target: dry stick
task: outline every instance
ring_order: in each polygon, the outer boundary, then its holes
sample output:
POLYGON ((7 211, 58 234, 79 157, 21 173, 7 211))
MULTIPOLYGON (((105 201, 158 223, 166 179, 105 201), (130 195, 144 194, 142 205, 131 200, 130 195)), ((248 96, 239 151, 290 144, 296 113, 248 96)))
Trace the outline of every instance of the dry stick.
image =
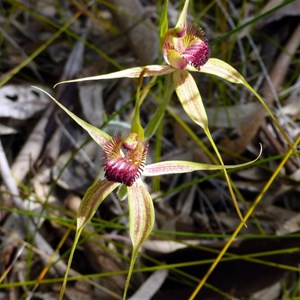
MULTIPOLYGON (((0 31, 2 36, 6 39, 9 44, 19 52, 21 56, 24 60, 28 58, 28 56, 24 50, 7 32, 0 27, 0 31)), ((32 62, 29 62, 28 65, 29 69, 30 67, 32 71, 38 79, 42 81, 42 78, 38 70, 36 65, 32 62)))
POLYGON ((52 104, 45 112, 42 117, 33 130, 24 146, 16 158, 11 168, 11 172, 16 179, 20 182, 24 180, 25 177, 29 172, 31 165, 35 163, 40 155, 42 150, 45 137, 45 129, 48 122, 49 117, 53 109, 52 104))
MULTIPOLYGON (((43 145, 45 134, 45 129, 54 106, 50 106, 36 126, 22 149, 16 159, 11 170, 10 168, 0 139, 0 173, 7 188, 12 195, 15 206, 22 210, 27 210, 21 198, 20 197, 16 180, 22 181, 28 173, 30 169, 30 165, 36 161, 40 155, 43 145)), ((34 238, 34 242, 46 255, 42 256, 42 260, 48 265, 56 261, 55 267, 59 274, 64 274, 66 270, 66 266, 64 262, 60 260, 59 256, 47 242, 39 232, 37 232, 37 229, 30 218, 26 216, 20 216, 24 224, 28 229, 30 233, 34 238)), ((21 63, 21 64, 11 71, 9 75, 2 79, 1 84, 4 84, 21 69, 32 61, 33 58, 38 55, 44 50, 59 36, 82 14, 79 11, 45 43, 40 48, 21 63)))
MULTIPOLYGON (((298 47, 300 40, 299 31, 297 28, 286 46, 286 51, 280 55, 270 73, 268 74, 262 58, 249 33, 245 34, 257 58, 266 82, 263 89, 263 97, 268 106, 272 107, 274 102, 279 103, 277 92, 285 77, 293 54, 294 54, 298 47)), ((260 106, 251 119, 241 123, 239 127, 240 137, 237 139, 232 140, 227 138, 222 139, 219 144, 227 150, 232 152, 234 150, 235 153, 243 151, 253 139, 256 136, 259 129, 266 130, 265 119, 266 117, 265 110, 260 106)), ((221 1, 216 1, 222 10, 232 28, 236 27, 232 19, 224 7, 221 1)), ((295 167, 291 161, 288 162, 286 167, 291 171, 295 169, 295 167)), ((279 154, 284 151, 278 142, 275 148, 279 154)), ((270 142, 271 145, 273 141, 270 138, 273 134, 269 134, 267 138, 270 142)), ((230 3, 232 10, 236 9, 230 3)))
MULTIPOLYGON (((20 182, 24 180, 25 177, 28 173, 32 164, 36 162, 40 155, 43 147, 46 134, 45 131, 47 125, 51 114, 53 110, 54 105, 51 104, 45 112, 40 120, 35 127, 28 139, 15 160, 10 171, 5 155, 2 159, 6 161, 6 165, 7 167, 4 173, 8 175, 3 175, 4 180, 8 179, 10 184, 7 186, 11 193, 16 196, 13 197, 15 205, 20 208, 26 210, 19 196, 17 185, 14 178, 20 182)), ((35 243, 40 249, 45 251, 49 256, 55 255, 55 260, 59 258, 54 251, 50 246, 44 239, 41 234, 36 233, 37 229, 33 225, 31 221, 29 223, 30 224, 29 229, 32 236, 35 236, 35 243)), ((66 266, 61 260, 56 265, 57 270, 60 274, 64 274, 66 270, 66 266)), ((71 69, 64 72, 68 72, 67 77, 68 75, 73 76, 78 70, 71 69)), ((77 59, 78 61, 78 56, 70 55, 71 60, 77 59)), ((24 225, 29 221, 24 219, 24 225)), ((45 261, 49 264, 49 258, 45 261)), ((79 45, 78 47, 74 47, 77 52, 79 45)), ((69 59, 66 66, 68 66, 70 61, 69 59)), ((72 55, 75 52, 75 51, 72 51, 72 55)), ((3 150, 2 152, 3 156, 4 154, 3 150)), ((81 52, 83 51, 81 48, 81 52)))
MULTIPOLYGON (((43 237, 42 235, 38 233, 35 226, 30 218, 24 215, 19 216, 26 227, 27 227, 31 235, 35 237, 35 243, 39 248, 45 255, 41 257, 45 264, 50 264, 57 260, 55 267, 59 274, 64 274, 66 267, 65 263, 59 259, 59 255, 55 253, 53 249, 43 237)), ((12 175, 2 144, 0 139, 0 173, 2 177, 4 183, 9 191, 12 195, 15 206, 19 209, 25 211, 27 210, 20 196, 19 192, 18 187, 15 180, 12 175)))
POLYGON ((77 12, 77 13, 61 27, 45 42, 29 56, 25 59, 18 65, 3 76, 0 76, 0 86, 2 86, 5 84, 12 78, 22 69, 34 60, 35 56, 36 57, 46 49, 48 48, 51 43, 60 36, 63 32, 67 30, 71 25, 81 14, 81 12, 77 12))
MULTIPOLYGON (((272 80, 273 85, 276 91, 280 88, 280 87, 286 74, 287 74, 290 63, 294 55, 300 44, 300 25, 298 25, 298 26, 293 33, 291 37, 287 43, 284 47, 284 51, 280 54, 272 69, 270 73, 270 77, 272 80)), ((272 95, 268 85, 266 85, 263 91, 263 94, 265 98, 272 97, 272 95)))
POLYGON ((149 17, 149 13, 141 4, 139 0, 111 0, 110 2, 112 6, 111 11, 120 29, 122 34, 128 39, 133 50, 136 56, 143 65, 150 64, 154 62, 157 57, 158 52, 157 51, 159 43, 157 33, 155 28, 151 22, 149 17))
MULTIPOLYGON (((274 137, 274 133, 272 133, 265 122, 261 125, 260 131, 264 134, 264 137, 268 140, 271 147, 271 148, 276 149, 276 152, 280 153, 284 152, 284 150, 279 140, 275 138, 274 137)), ((293 158, 291 158, 286 164, 286 169, 288 174, 291 174, 298 170, 299 167, 298 166, 295 162, 293 158)), ((276 129, 275 126, 273 126, 273 129, 276 133, 276 129)))
MULTIPOLYGON (((29 171, 30 166, 30 162, 34 163, 38 158, 42 150, 45 133, 44 130, 48 121, 50 115, 52 111, 52 106, 50 106, 45 113, 29 137, 29 138, 17 157, 12 167, 12 172, 19 181, 23 180, 29 171)), ((71 19, 54 34, 40 47, 28 59, 23 61, 19 66, 11 71, 11 76, 12 76, 33 60, 37 56, 42 52, 70 26, 81 14, 81 12, 77 12, 71 19)), ((64 71, 63 79, 66 76, 73 76, 78 70, 71 69, 68 59, 67 66, 69 66, 68 73, 64 71)), ((7 82, 11 78, 8 75, 7 78, 3 80, 3 84, 7 82)), ((74 60, 74 51, 72 51, 71 56, 72 60, 74 60)), ((77 45, 76 49, 77 51, 78 47, 77 45)))
MULTIPOLYGON (((288 71, 289 66, 293 58, 293 56, 299 47, 300 45, 300 26, 299 24, 293 33, 286 45, 283 52, 279 56, 272 69, 270 73, 270 77, 275 91, 278 91, 288 71)), ((268 129, 265 123, 263 123, 261 128, 267 138, 272 146, 276 149, 278 153, 282 153, 284 150, 282 146, 278 142, 274 140, 274 137, 270 134, 268 129)), ((268 101, 272 98, 273 94, 268 84, 264 87, 263 94, 264 98, 268 101)), ((294 165, 292 161, 287 162, 287 167, 291 172, 295 171, 298 167, 294 165)))

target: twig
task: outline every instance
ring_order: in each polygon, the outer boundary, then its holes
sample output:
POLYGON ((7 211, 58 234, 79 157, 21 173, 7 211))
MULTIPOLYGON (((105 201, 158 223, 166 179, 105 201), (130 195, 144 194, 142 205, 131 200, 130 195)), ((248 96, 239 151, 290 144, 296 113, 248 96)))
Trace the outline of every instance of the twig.
POLYGON ((16 158, 11 168, 11 172, 16 179, 21 182, 29 172, 30 168, 36 161, 40 155, 44 142, 45 133, 45 129, 48 122, 48 120, 53 108, 52 104, 46 111, 30 135, 27 141, 16 158))
MULTIPOLYGON (((272 81, 272 85, 276 93, 280 88, 287 73, 291 62, 295 53, 300 45, 300 25, 294 30, 292 35, 288 41, 283 52, 279 56, 270 72, 270 77, 272 81)), ((274 146, 278 153, 282 153, 287 151, 278 143, 273 143, 274 136, 270 134, 266 134, 266 127, 264 127, 264 132, 271 145, 274 146)), ((264 88, 263 93, 265 99, 272 99, 273 95, 273 91, 267 82, 264 88)), ((295 165, 296 164, 291 162, 293 160, 286 164, 286 167, 291 174, 294 171, 299 167, 295 165)))
POLYGON ((141 5, 140 1, 134 0, 129 1, 123 0, 111 0, 110 2, 114 7, 111 11, 122 33, 126 32, 126 36, 128 39, 135 54, 142 64, 151 64, 157 58, 158 40, 155 28, 150 21, 149 14, 145 13, 144 14, 145 8, 141 5))
MULTIPOLYGON (((270 72, 270 77, 272 80, 273 85, 275 90, 279 89, 288 71, 291 62, 293 58, 293 56, 297 50, 300 44, 300 25, 298 25, 298 26, 293 33, 291 37, 285 46, 284 51, 282 51, 270 72)), ((263 94, 265 98, 272 97, 272 92, 269 87, 267 83, 264 89, 263 94)))

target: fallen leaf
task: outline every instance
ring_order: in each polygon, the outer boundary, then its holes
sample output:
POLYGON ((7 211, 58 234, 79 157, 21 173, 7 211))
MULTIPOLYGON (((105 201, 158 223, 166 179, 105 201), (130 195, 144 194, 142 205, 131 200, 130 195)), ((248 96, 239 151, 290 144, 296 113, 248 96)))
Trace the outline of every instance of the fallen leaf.
POLYGON ((6 85, 0 89, 0 117, 11 118, 20 120, 24 120, 28 119, 37 113, 45 109, 49 102, 49 100, 46 96, 29 86, 23 85, 6 85))

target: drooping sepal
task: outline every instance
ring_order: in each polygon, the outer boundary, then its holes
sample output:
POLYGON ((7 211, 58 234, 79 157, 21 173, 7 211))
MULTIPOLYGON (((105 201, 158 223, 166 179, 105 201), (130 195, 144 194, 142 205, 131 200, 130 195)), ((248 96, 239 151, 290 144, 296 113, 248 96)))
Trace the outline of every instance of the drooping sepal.
POLYGON ((114 182, 111 182, 105 179, 101 181, 98 181, 91 186, 87 191, 82 200, 78 211, 77 222, 77 229, 83 228, 92 218, 99 206, 105 199, 119 184, 114 182))
POLYGON ((149 236, 152 231, 154 224, 155 217, 155 213, 152 199, 144 184, 141 179, 138 179, 132 186, 127 188, 128 194, 129 218, 129 225, 130 237, 133 245, 133 249, 128 273, 123 296, 123 300, 126 299, 126 296, 129 285, 130 280, 135 262, 138 255, 138 252, 142 244, 149 236))

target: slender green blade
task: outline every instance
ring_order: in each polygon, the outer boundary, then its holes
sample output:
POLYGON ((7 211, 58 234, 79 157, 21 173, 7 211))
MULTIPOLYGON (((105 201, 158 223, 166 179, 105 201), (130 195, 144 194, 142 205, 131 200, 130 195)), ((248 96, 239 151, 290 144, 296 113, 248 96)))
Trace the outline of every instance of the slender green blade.
POLYGON ((163 6, 162 5, 162 10, 160 16, 160 40, 162 41, 168 29, 168 7, 169 1, 167 0, 165 0, 163 6))

